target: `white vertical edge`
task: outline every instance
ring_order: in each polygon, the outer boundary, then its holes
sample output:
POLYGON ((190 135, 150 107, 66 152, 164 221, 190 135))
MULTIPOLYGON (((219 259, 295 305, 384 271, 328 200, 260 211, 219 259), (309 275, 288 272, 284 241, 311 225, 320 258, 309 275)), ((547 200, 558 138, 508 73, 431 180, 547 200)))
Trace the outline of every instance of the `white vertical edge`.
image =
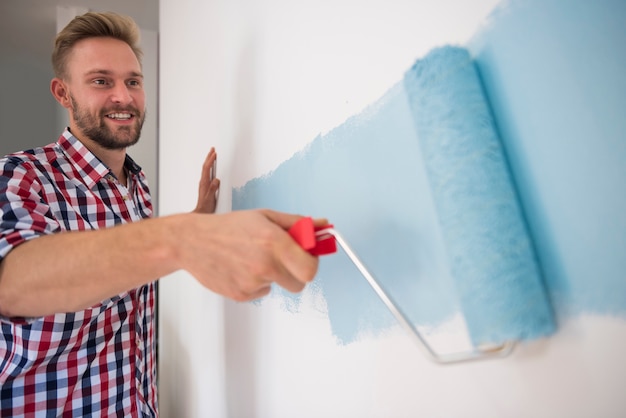
POLYGON ((157 169, 158 161, 158 33, 153 30, 149 30, 141 28, 141 40, 140 42, 143 53, 142 66, 142 71, 144 75, 144 88, 146 96, 146 117, 139 142, 128 150, 129 155, 141 166, 147 177, 150 188, 155 214, 158 214, 158 173, 157 169))
MULTIPOLYGON (((195 206, 202 162, 213 145, 218 153, 218 176, 223 179, 218 211, 230 211, 230 194, 227 179, 230 168, 230 145, 226 134, 229 121, 226 117, 227 89, 225 85, 224 26, 219 19, 223 17, 219 1, 195 2, 175 0, 161 0, 159 5, 161 18, 159 32, 159 207, 160 216, 189 211, 195 206)), ((181 271, 162 279, 159 286, 159 380, 160 412, 163 417, 227 417, 224 354, 224 302, 222 298, 199 285, 189 274, 181 271)))

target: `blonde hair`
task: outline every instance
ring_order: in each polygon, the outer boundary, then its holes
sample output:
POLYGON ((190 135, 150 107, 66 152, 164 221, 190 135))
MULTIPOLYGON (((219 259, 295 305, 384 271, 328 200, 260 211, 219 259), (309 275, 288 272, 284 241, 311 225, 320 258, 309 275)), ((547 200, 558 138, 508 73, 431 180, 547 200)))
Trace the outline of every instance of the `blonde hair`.
POLYGON ((141 65, 142 51, 139 46, 140 32, 138 27, 131 17, 111 12, 88 12, 73 19, 62 31, 57 34, 52 55, 52 66, 56 77, 63 78, 66 76, 66 64, 67 58, 75 44, 82 40, 97 37, 111 37, 122 41, 128 43, 141 65))

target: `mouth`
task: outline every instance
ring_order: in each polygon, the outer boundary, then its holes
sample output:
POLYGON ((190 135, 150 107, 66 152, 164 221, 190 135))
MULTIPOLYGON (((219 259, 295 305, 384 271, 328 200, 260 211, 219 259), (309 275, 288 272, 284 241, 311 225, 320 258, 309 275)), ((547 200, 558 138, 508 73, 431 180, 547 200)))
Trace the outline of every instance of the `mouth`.
POLYGON ((133 118, 135 116, 131 113, 125 112, 117 112, 113 113, 105 114, 106 118, 118 121, 127 121, 133 118))

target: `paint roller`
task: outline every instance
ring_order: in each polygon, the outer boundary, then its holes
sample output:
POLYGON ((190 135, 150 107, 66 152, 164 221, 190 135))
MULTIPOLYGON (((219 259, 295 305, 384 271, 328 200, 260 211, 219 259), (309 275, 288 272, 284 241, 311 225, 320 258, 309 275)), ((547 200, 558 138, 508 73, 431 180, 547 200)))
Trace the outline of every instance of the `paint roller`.
POLYGON ((505 155, 478 72, 467 50, 452 46, 444 46, 431 51, 406 72, 403 82, 409 103, 447 253, 449 267, 459 294, 461 308, 474 349, 468 352, 440 354, 435 351, 354 252, 336 229, 331 226, 315 230, 311 220, 306 218, 292 227, 290 233, 304 248, 317 255, 334 253, 338 243, 402 326, 414 337, 432 360, 442 364, 507 356, 518 341, 535 339, 552 334, 555 328, 552 310, 543 282, 541 271, 505 155))

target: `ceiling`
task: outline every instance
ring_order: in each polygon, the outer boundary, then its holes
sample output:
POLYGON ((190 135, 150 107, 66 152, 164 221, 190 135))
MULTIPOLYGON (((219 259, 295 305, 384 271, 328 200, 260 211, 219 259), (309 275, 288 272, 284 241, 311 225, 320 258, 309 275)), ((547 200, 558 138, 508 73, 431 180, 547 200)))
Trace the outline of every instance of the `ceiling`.
POLYGON ((0 47, 27 52, 36 56, 45 56, 47 60, 51 52, 53 39, 56 29, 57 6, 86 8, 95 11, 113 11, 132 16, 141 28, 158 32, 159 21, 158 16, 158 0, 19 0, 0 0, 0 47))

